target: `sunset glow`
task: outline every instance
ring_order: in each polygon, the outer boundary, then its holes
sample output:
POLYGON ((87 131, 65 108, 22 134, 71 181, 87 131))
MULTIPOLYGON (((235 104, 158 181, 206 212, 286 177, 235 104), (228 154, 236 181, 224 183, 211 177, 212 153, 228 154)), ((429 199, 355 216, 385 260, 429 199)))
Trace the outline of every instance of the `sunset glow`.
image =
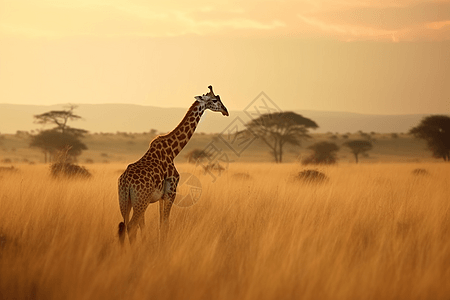
POLYGON ((130 103, 170 107, 187 107, 196 93, 202 93, 207 85, 214 84, 228 99, 231 109, 241 109, 262 90, 271 96, 285 109, 341 110, 368 113, 411 113, 448 111, 450 73, 450 2, 417 0, 394 1, 239 1, 224 3, 220 1, 173 1, 169 2, 108 0, 51 1, 1 0, 0 6, 0 103, 130 103), (154 99, 166 99, 163 103, 154 99))

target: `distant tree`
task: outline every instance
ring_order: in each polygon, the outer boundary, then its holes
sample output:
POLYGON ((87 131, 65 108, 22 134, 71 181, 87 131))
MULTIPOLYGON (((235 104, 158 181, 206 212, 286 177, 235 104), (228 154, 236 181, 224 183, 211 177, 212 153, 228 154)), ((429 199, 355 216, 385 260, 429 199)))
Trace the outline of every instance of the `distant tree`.
POLYGON ((285 144, 289 144, 299 146, 301 145, 301 139, 310 138, 308 134, 308 129, 315 129, 319 127, 314 121, 292 112, 276 112, 278 113, 264 114, 246 124, 247 130, 251 131, 267 145, 270 149, 270 151, 273 155, 276 163, 282 163, 283 147, 285 144))
POLYGON ((35 123, 44 125, 49 124, 54 124, 57 126, 53 130, 61 132, 63 134, 69 134, 77 136, 82 136, 88 132, 86 130, 69 127, 67 123, 70 121, 78 120, 82 118, 74 113, 74 109, 78 107, 74 105, 69 105, 67 110, 51 111, 41 114, 34 116, 35 120, 35 123))
POLYGON ((364 132, 360 130, 359 129, 358 134, 359 134, 361 138, 369 140, 371 140, 371 136, 367 133, 364 132))
POLYGON ((435 115, 426 117, 421 121, 419 125, 411 129, 409 133, 414 135, 417 138, 424 139, 427 143, 429 149, 433 152, 433 156, 437 158, 442 158, 446 161, 450 161, 450 117, 443 115, 435 115))
POLYGON ((69 105, 67 110, 51 111, 34 116, 36 123, 45 125, 46 124, 52 124, 57 126, 49 130, 44 130, 31 137, 30 147, 38 148, 42 150, 45 156, 45 163, 49 160, 51 161, 56 153, 64 148, 71 149, 67 151, 67 155, 73 159, 80 155, 82 151, 87 149, 86 145, 79 140, 87 131, 83 129, 74 128, 69 126, 67 122, 81 119, 81 117, 73 113, 74 109, 78 106, 69 105))
POLYGON ((189 163, 195 163, 199 160, 210 157, 211 155, 206 153, 204 150, 196 149, 194 149, 187 154, 186 157, 189 163))
POLYGON ((343 145, 349 148, 354 155, 355 157, 356 163, 358 163, 358 156, 361 154, 365 154, 365 153, 373 148, 373 146, 371 142, 366 140, 352 140, 354 141, 349 141, 344 143, 343 145))
POLYGON ((45 162, 52 161, 55 154, 56 154, 63 149, 68 146, 71 148, 68 150, 67 154, 74 159, 81 154, 82 151, 87 149, 86 145, 80 141, 78 137, 73 135, 67 134, 52 130, 45 130, 47 131, 42 131, 38 134, 32 137, 30 144, 30 147, 33 147, 41 149, 45 156, 45 162))
POLYGON ((313 154, 302 161, 303 164, 332 164, 336 163, 337 159, 337 152, 340 148, 334 143, 326 142, 319 142, 312 145, 307 148, 313 150, 313 154))
POLYGON ((328 138, 332 140, 337 140, 339 138, 338 135, 332 135, 328 138))

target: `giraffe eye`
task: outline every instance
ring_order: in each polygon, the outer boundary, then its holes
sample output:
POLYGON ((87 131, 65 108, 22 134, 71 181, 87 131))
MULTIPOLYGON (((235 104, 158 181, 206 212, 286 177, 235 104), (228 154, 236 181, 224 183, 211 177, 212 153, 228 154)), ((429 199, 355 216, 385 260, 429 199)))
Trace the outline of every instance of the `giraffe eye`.
POLYGON ((219 100, 215 99, 211 101, 213 101, 213 103, 215 103, 219 100))

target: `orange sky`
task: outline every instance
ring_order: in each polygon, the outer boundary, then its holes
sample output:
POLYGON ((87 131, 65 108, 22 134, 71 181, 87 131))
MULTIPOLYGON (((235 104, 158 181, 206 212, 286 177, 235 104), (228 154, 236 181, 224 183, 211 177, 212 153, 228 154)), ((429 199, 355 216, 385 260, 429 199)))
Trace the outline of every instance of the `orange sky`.
POLYGON ((297 1, 236 1, 225 4, 221 1, 171 1, 162 3, 145 0, 57 0, 0 0, 0 103, 32 104, 83 103, 127 103, 171 107, 188 107, 193 100, 193 96, 207 91, 206 86, 212 84, 230 110, 242 109, 263 90, 283 109, 306 109, 391 114, 422 113, 450 113, 450 1, 430 1, 418 0, 396 1, 309 0, 297 1))

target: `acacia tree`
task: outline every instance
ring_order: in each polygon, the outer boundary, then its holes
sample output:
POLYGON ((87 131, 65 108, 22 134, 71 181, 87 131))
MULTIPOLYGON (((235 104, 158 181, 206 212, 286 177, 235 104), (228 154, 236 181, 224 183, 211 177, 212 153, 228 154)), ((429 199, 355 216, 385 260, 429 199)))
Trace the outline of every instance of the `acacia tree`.
POLYGON ((81 136, 88 132, 86 130, 69 127, 67 123, 70 121, 73 121, 81 119, 81 116, 75 115, 73 111, 78 106, 69 104, 67 110, 55 110, 44 113, 38 115, 34 115, 35 123, 44 125, 49 124, 54 124, 57 126, 53 130, 61 132, 63 134, 69 134, 77 136, 81 136))
POLYGON ((264 114, 246 124, 247 130, 251 131, 263 141, 270 149, 270 151, 273 155, 276 163, 282 163, 283 147, 285 144, 289 144, 299 146, 301 145, 301 140, 310 137, 308 134, 308 129, 315 129, 319 127, 315 122, 311 120, 293 112, 276 112, 278 113, 264 114))
POLYGON ((365 154, 365 153, 373 148, 373 146, 371 142, 366 140, 352 140, 354 141, 349 141, 344 143, 343 145, 349 148, 354 155, 355 157, 356 163, 358 163, 358 158, 359 154, 365 154))
POLYGON ((41 149, 45 156, 45 162, 52 161, 54 156, 60 151, 68 146, 67 156, 74 158, 80 155, 82 151, 87 149, 87 146, 79 140, 76 136, 52 130, 45 130, 47 131, 42 131, 33 137, 30 143, 30 147, 33 147, 41 149))
POLYGON ((339 148, 336 144, 324 141, 325 142, 319 142, 312 145, 307 148, 313 150, 313 154, 306 158, 301 162, 304 164, 332 164, 336 163, 337 159, 337 152, 339 148))
POLYGON ((442 158, 446 161, 450 161, 450 117, 443 115, 435 115, 426 117, 421 121, 419 125, 411 129, 409 133, 414 135, 417 138, 424 139, 427 143, 428 148, 433 152, 433 156, 437 158, 442 158))
POLYGON ((70 104, 67 110, 55 111, 51 111, 38 115, 34 116, 36 123, 45 125, 46 124, 53 124, 57 126, 49 130, 41 130, 38 134, 33 136, 30 143, 30 147, 40 148, 43 152, 45 156, 45 163, 48 159, 52 161, 52 158, 57 152, 66 147, 69 147, 68 155, 73 158, 81 154, 82 151, 87 149, 86 145, 79 140, 88 131, 81 129, 69 127, 67 122, 81 119, 81 117, 74 114, 73 110, 77 107, 70 104))

